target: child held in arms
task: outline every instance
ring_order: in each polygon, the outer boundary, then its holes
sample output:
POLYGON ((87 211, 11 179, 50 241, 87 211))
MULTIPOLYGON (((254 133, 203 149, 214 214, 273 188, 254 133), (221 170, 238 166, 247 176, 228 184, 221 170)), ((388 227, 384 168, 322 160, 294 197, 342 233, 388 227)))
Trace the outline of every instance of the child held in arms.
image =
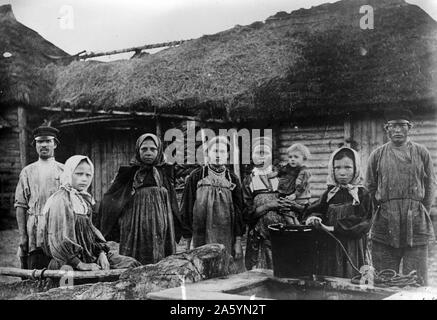
MULTIPOLYGON (((308 204, 311 197, 310 186, 310 182, 309 182, 311 175, 308 169, 305 165, 306 160, 310 157, 310 153, 307 147, 299 142, 290 146, 287 150, 288 161, 287 164, 279 167, 278 172, 279 183, 278 187, 279 197, 286 198, 288 204, 294 204, 297 208, 302 207, 308 204)), ((293 225, 300 224, 298 212, 286 208, 280 210, 289 225, 293 225)))
MULTIPOLYGON (((360 159, 356 151, 347 147, 343 147, 332 153, 328 166, 329 174, 327 183, 328 187, 317 203, 309 206, 305 212, 306 216, 310 215, 306 220, 306 224, 332 232, 341 242, 355 266, 359 269, 368 263, 366 235, 370 228, 372 212, 370 195, 362 184, 360 159)), ((323 275, 350 278, 358 274, 351 266, 345 254, 338 243, 326 234, 327 240, 319 242, 318 267, 318 274, 323 275)))
POLYGON ((122 255, 110 250, 102 234, 92 223, 91 216, 94 199, 87 191, 91 183, 94 173, 94 166, 87 156, 76 155, 67 160, 60 178, 61 186, 47 201, 44 208, 45 222, 43 250, 51 259, 48 269, 58 269, 67 264, 77 270, 86 271, 117 269, 136 267, 142 265, 136 259, 122 255))

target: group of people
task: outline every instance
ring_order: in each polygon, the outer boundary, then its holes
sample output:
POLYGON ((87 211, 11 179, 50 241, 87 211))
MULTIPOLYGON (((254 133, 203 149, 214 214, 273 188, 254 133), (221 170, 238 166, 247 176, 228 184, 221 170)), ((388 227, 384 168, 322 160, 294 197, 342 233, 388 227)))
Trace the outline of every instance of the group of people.
POLYGON ((67 264, 78 270, 94 270, 114 268, 127 268, 156 262, 176 252, 176 244, 182 242, 187 250, 210 243, 223 244, 237 270, 260 268, 273 268, 272 253, 268 226, 272 224, 297 225, 310 225, 334 234, 340 240, 348 256, 337 242, 321 243, 318 266, 318 274, 350 278, 356 273, 349 263, 349 257, 356 266, 373 265, 376 270, 391 269, 405 273, 416 270, 423 284, 427 285, 427 256, 429 243, 435 240, 430 213, 436 182, 431 156, 427 149, 408 138, 412 114, 407 110, 398 110, 387 114, 385 127, 390 141, 373 151, 369 159, 364 180, 358 152, 348 147, 342 147, 333 152, 327 165, 328 175, 327 188, 316 203, 311 203, 311 173, 305 163, 310 156, 308 148, 302 144, 293 144, 287 151, 287 164, 273 165, 272 143, 266 138, 257 139, 252 145, 253 170, 241 181, 228 167, 230 145, 227 137, 219 136, 206 142, 207 163, 194 171, 187 177, 181 203, 176 199, 174 166, 166 163, 161 140, 156 135, 149 133, 140 136, 136 143, 134 157, 128 166, 122 166, 98 207, 98 229, 92 223, 94 200, 88 191, 94 172, 93 164, 88 157, 77 155, 69 158, 64 165, 54 161, 54 150, 59 143, 56 129, 49 127, 38 127, 34 133, 34 142, 40 159, 22 170, 17 188, 15 205, 21 238, 19 250, 23 268, 35 269, 46 268, 56 269, 67 264), (109 250, 106 240, 119 241, 119 253, 109 250), (246 251, 243 252, 242 239, 247 234, 246 251))

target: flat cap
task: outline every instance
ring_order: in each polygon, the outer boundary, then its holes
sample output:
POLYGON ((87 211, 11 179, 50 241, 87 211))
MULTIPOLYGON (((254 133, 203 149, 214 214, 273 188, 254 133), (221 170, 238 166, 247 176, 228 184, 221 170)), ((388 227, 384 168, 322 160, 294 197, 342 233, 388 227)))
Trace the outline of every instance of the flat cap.
POLYGON ((391 109, 384 112, 384 117, 386 121, 401 120, 411 121, 413 117, 413 115, 411 111, 409 109, 405 108, 400 108, 402 109, 391 109))

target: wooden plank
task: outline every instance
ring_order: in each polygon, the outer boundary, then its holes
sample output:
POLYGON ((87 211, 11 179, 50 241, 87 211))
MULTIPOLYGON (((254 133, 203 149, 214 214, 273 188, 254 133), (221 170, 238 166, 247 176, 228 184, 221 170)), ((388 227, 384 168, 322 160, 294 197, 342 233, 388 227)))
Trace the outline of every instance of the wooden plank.
POLYGON ((333 131, 335 132, 342 131, 344 130, 343 125, 344 124, 337 124, 333 125, 329 125, 317 126, 318 125, 310 126, 306 126, 298 127, 297 129, 284 126, 280 128, 281 132, 286 133, 294 133, 299 132, 297 133, 316 132, 321 132, 328 133, 333 131))
POLYGON ((299 132, 293 133, 286 133, 280 132, 279 137, 282 141, 286 141, 288 140, 292 141, 303 140, 305 141, 331 139, 344 139, 344 135, 345 134, 340 131, 336 130, 337 131, 329 131, 328 133, 320 132, 311 132, 303 133, 299 132))

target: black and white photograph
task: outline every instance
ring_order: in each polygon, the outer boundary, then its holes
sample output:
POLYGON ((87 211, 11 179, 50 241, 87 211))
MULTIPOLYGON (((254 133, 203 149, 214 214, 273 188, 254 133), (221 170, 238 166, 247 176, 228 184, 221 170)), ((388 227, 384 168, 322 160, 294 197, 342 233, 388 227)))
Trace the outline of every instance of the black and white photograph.
POLYGON ((173 319, 236 316, 261 317, 272 312, 272 300, 437 300, 437 0, 131 0, 0 0, 0 300, 123 300, 168 303, 153 312, 173 319))

